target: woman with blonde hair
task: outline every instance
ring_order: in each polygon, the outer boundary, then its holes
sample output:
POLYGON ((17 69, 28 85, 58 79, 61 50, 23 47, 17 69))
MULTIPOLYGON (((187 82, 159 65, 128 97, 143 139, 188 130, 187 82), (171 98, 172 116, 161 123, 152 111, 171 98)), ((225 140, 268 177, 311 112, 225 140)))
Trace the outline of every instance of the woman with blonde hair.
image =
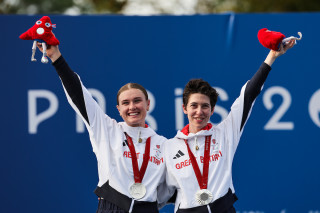
MULTIPOLYGON (((160 136, 146 124, 145 119, 150 106, 150 102, 147 92, 144 87, 136 83, 129 83, 121 87, 117 95, 117 108, 124 122, 118 122, 106 115, 99 106, 85 87, 77 74, 72 71, 63 57, 60 52, 58 46, 49 46, 47 49, 47 56, 49 57, 61 80, 69 103, 84 122, 89 133, 92 147, 97 159, 98 164, 99 182, 95 192, 99 199, 99 203, 97 213, 123 213, 130 212, 137 213, 141 212, 158 213, 157 196, 158 198, 157 188, 165 181, 165 163, 164 165, 162 146, 166 138, 160 136)), ((38 48, 43 51, 42 46, 38 43, 38 48)))

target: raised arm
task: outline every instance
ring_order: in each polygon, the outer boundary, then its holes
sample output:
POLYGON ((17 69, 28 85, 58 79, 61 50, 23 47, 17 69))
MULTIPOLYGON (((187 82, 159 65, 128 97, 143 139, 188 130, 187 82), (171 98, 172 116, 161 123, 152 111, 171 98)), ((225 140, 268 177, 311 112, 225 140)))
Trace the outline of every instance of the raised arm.
POLYGON ((287 51, 288 50, 292 48, 295 44, 296 43, 294 39, 290 40, 286 46, 283 46, 283 44, 281 44, 280 49, 279 51, 270 50, 270 51, 266 58, 264 62, 270 66, 272 66, 272 65, 277 58, 282 55, 286 53, 287 51))
POLYGON ((240 130, 242 129, 248 117, 251 108, 254 101, 260 93, 261 89, 265 82, 271 69, 272 64, 274 63, 277 58, 285 53, 289 49, 293 47, 295 43, 295 40, 291 40, 285 47, 282 44, 279 51, 270 50, 270 51, 265 60, 262 64, 259 69, 247 84, 244 95, 244 104, 242 120, 240 130))
MULTIPOLYGON (((86 110, 82 87, 81 84, 80 80, 77 74, 71 70, 61 53, 58 46, 48 46, 47 51, 47 55, 50 59, 58 74, 69 97, 70 97, 72 101, 79 111, 82 116, 87 122, 89 125, 89 122, 88 115, 86 110)), ((40 50, 41 51, 43 51, 42 47, 40 43, 36 44, 40 50)))

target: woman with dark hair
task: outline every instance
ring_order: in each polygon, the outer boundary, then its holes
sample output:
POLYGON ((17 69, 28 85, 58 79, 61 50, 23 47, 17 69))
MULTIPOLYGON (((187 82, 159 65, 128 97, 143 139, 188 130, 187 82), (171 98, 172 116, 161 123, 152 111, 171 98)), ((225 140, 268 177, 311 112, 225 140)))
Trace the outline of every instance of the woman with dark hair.
MULTIPOLYGON (((158 192, 157 188, 165 181, 165 165, 163 159, 162 145, 166 138, 160 136, 145 123, 145 119, 150 105, 147 92, 142 86, 136 83, 129 83, 121 87, 117 95, 117 108, 124 122, 117 122, 105 114, 82 83, 78 75, 72 71, 60 53, 58 46, 49 46, 47 49, 47 56, 49 57, 61 80, 67 97, 70 104, 84 122, 89 133, 92 146, 97 159, 98 164, 99 182, 95 192, 99 199, 99 204, 97 213, 122 213, 131 212, 138 213, 142 212, 155 213, 159 212, 157 202, 158 192)), ((42 46, 38 43, 38 48, 43 51, 42 46)))
POLYGON ((187 115, 189 122, 174 138, 166 141, 164 150, 167 169, 167 182, 169 194, 173 194, 177 189, 177 195, 175 203, 175 212, 182 213, 236 213, 233 204, 237 199, 232 180, 232 166, 233 158, 245 125, 252 109, 255 100, 259 94, 271 69, 271 66, 277 58, 283 54, 295 44, 295 40, 291 40, 284 48, 282 44, 279 51, 271 50, 257 72, 242 88, 239 96, 232 105, 230 113, 222 122, 215 126, 208 122, 213 114, 218 95, 215 89, 211 87, 209 83, 201 79, 194 79, 188 82, 184 89, 183 98, 183 111, 187 115))

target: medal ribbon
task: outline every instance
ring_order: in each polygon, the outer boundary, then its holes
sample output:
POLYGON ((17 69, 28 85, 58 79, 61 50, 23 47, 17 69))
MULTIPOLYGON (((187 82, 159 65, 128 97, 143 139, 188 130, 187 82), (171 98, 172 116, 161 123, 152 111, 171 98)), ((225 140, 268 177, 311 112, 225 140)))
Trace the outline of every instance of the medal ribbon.
POLYGON ((188 151, 189 156, 192 164, 193 169, 197 178, 200 189, 207 189, 208 180, 209 166, 210 150, 210 146, 211 136, 206 136, 205 139, 205 146, 203 164, 203 175, 201 175, 201 173, 195 157, 191 151, 186 139, 184 140, 186 144, 188 151))
POLYGON ((128 146, 130 150, 131 154, 132 163, 134 176, 135 183, 141 183, 145 173, 147 166, 149 162, 150 154, 150 147, 151 137, 148 138, 146 142, 145 149, 145 151, 141 168, 139 170, 137 158, 135 148, 131 137, 125 132, 125 136, 126 136, 128 142, 128 146))

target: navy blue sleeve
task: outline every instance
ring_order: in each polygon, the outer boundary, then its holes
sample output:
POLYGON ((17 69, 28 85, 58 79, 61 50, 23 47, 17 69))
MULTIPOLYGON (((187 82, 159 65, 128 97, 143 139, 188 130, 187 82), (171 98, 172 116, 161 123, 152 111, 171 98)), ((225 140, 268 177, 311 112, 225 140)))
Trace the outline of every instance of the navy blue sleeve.
POLYGON ((244 95, 244 106, 242 120, 240 129, 241 131, 248 117, 251 108, 254 101, 260 93, 263 86, 267 78, 270 71, 271 71, 271 67, 267 64, 263 62, 258 70, 255 74, 249 81, 247 84, 244 95))
POLYGON ((60 56, 52 65, 54 66, 63 84, 63 85, 72 101, 76 106, 79 110, 84 119, 89 123, 89 121, 86 109, 85 104, 82 88, 80 80, 77 74, 71 70, 71 69, 63 57, 64 56, 60 56))

